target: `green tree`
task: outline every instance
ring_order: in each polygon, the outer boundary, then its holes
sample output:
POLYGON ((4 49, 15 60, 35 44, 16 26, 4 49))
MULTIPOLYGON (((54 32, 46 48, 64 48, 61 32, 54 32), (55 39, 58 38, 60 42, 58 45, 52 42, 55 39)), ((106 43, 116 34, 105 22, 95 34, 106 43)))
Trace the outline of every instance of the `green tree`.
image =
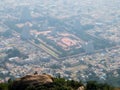
POLYGON ((8 84, 6 83, 1 83, 0 86, 0 90, 8 90, 8 84))
POLYGON ((38 90, 32 85, 30 86, 29 86, 24 90, 38 90))

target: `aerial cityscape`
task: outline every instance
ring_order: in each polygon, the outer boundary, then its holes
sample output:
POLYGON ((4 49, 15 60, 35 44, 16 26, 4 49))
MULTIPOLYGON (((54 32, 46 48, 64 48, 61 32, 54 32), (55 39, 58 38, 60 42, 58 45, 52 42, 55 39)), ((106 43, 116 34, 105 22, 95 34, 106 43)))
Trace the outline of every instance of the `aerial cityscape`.
POLYGON ((67 79, 73 79, 79 81, 81 80, 85 82, 88 80, 97 80, 101 82, 106 82, 116 86, 120 86, 120 8, 120 0, 95 0, 93 3, 93 0, 34 0, 3 0, 5 1, 0 0, 1 1, 0 6, 0 82, 4 82, 11 78, 18 78, 23 76, 27 74, 31 74, 37 71, 39 73, 48 73, 55 76, 59 75, 59 74, 67 79))

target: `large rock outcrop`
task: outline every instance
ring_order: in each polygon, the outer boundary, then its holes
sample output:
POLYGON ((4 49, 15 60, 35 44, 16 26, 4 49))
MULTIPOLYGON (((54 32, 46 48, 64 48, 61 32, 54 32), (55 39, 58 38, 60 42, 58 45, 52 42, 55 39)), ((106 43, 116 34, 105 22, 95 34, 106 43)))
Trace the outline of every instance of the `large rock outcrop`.
POLYGON ((44 74, 42 75, 28 75, 21 78, 15 80, 11 86, 11 90, 25 90, 26 87, 31 86, 38 87, 42 85, 53 83, 53 78, 49 75, 44 74))

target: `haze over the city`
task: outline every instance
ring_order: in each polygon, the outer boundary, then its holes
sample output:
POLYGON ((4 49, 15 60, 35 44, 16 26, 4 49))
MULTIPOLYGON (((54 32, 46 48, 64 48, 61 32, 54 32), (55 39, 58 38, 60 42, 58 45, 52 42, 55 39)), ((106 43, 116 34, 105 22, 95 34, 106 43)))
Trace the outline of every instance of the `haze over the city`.
POLYGON ((111 84, 115 86, 120 86, 120 0, 0 0, 0 82, 4 82, 11 78, 18 78, 26 75, 31 74, 37 71, 39 74, 44 73, 48 73, 52 75, 56 76, 60 74, 63 77, 67 79, 72 79, 85 82, 89 80, 98 80, 99 82, 111 84))

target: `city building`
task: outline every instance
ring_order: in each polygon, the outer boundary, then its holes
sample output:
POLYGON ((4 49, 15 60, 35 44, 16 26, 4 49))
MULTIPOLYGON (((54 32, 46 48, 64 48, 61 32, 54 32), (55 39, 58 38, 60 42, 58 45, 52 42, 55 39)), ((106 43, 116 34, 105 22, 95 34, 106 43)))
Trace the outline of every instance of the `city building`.
POLYGON ((83 49, 84 48, 86 53, 89 54, 93 53, 94 52, 94 48, 93 41, 87 41, 89 42, 85 42, 83 45, 83 49))

